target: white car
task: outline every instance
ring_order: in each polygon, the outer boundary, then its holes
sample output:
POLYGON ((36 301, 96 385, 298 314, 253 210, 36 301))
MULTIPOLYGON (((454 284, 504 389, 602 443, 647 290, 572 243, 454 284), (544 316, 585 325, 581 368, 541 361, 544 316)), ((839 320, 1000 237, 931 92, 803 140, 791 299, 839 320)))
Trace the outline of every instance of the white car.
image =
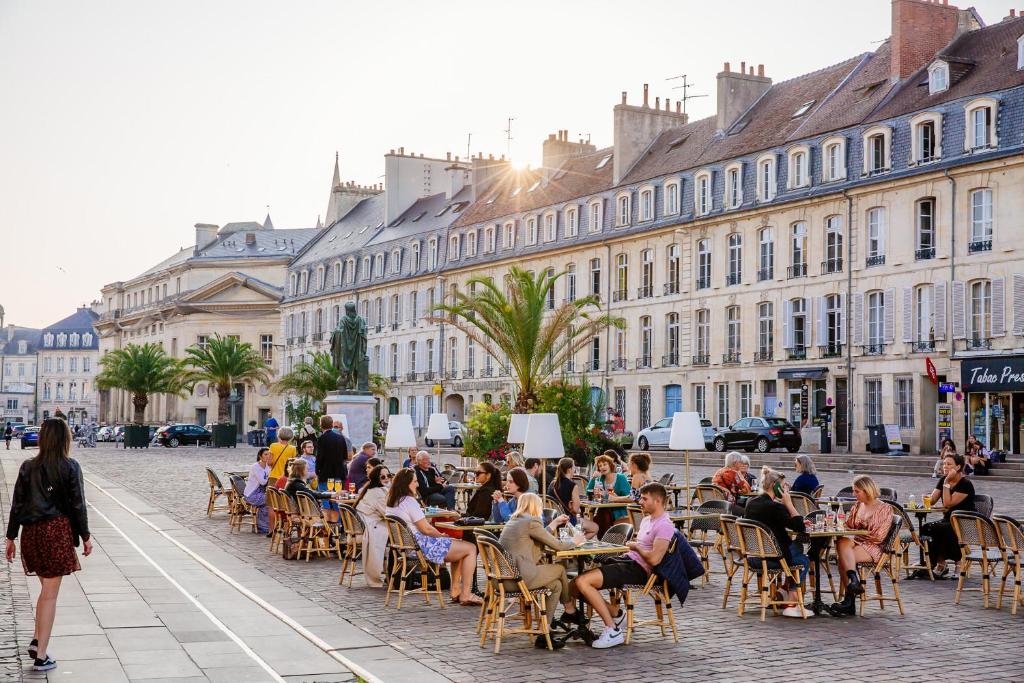
MULTIPOLYGON (((461 447, 463 444, 463 423, 456 421, 449 421, 449 429, 451 434, 450 441, 450 445, 454 447, 461 447)), ((435 445, 435 441, 428 438, 424 442, 427 447, 432 447, 435 445)), ((440 441, 444 443, 449 440, 445 439, 440 441)))
MULTIPOLYGON (((636 447, 641 450, 647 450, 651 448, 661 447, 668 448, 673 419, 669 417, 657 422, 653 425, 640 431, 637 436, 636 447)), ((701 419, 701 423, 706 449, 711 450, 715 440, 716 432, 710 420, 701 419)))

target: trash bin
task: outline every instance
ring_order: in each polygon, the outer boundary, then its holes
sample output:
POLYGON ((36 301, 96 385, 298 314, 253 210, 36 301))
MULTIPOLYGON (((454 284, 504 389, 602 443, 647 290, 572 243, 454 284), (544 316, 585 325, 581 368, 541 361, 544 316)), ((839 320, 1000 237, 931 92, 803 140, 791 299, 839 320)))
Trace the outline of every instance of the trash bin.
POLYGON ((831 453, 832 437, 831 424, 832 426, 832 412, 835 406, 823 406, 820 410, 821 425, 820 430, 820 453, 831 453))
POLYGON ((889 449, 888 443, 885 432, 884 425, 878 424, 876 425, 869 425, 867 428, 869 437, 868 450, 873 453, 887 453, 889 449))

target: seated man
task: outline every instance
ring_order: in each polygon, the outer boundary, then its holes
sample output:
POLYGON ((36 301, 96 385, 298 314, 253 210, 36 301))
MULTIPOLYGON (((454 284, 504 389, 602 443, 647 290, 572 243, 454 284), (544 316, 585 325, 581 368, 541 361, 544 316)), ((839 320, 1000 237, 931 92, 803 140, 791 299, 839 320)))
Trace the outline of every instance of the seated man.
POLYGON ((666 488, 658 483, 648 483, 641 488, 639 503, 645 515, 634 540, 628 543, 630 551, 620 558, 580 575, 574 582, 574 588, 594 609, 604 622, 604 629, 599 638, 591 646, 595 648, 609 648, 624 643, 625 634, 622 629, 626 618, 626 611, 620 607, 617 615, 613 616, 611 612, 612 607, 601 594, 602 589, 621 588, 627 585, 645 585, 653 567, 661 563, 675 534, 675 527, 665 511, 667 496, 666 488))
POLYGON ((455 489, 443 479, 439 470, 431 464, 429 452, 420 450, 416 456, 416 465, 413 469, 416 476, 421 500, 428 505, 442 506, 451 510, 455 510, 455 489))
POLYGON ((541 473, 541 468, 542 464, 540 460, 536 458, 527 458, 525 461, 524 467, 529 483, 529 492, 538 493, 540 489, 538 481, 538 477, 541 473))

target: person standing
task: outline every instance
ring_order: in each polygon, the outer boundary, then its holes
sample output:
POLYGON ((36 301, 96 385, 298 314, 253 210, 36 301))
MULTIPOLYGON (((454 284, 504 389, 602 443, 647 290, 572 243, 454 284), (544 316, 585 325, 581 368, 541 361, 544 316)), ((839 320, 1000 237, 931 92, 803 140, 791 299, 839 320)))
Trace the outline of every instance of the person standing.
POLYGON ((11 423, 7 421, 4 433, 4 438, 7 450, 9 450, 11 441, 13 437, 13 429, 11 423))
POLYGON ((278 441, 270 446, 271 462, 270 480, 275 481, 285 476, 285 467, 290 460, 296 457, 296 449, 290 443, 294 435, 292 429, 288 427, 284 427, 279 431, 278 441))
POLYGON ((264 426, 266 431, 267 444, 274 444, 277 439, 277 433, 279 425, 278 421, 271 415, 266 421, 264 426))
POLYGON ((42 586, 36 607, 34 636, 27 651, 34 660, 33 669, 37 671, 53 670, 58 664, 46 653, 54 621, 58 594, 63 577, 81 569, 75 549, 82 540, 84 557, 92 553, 92 542, 89 530, 82 472, 77 461, 69 456, 72 440, 70 429, 65 421, 51 417, 43 422, 39 435, 39 452, 35 457, 22 463, 14 489, 7 531, 5 555, 8 562, 13 562, 16 555, 15 541, 21 529, 21 558, 26 575, 37 575, 42 586))
MULTIPOLYGON (((348 450, 348 443, 346 437, 338 431, 334 431, 335 425, 340 426, 340 422, 335 421, 330 415, 324 415, 320 419, 321 434, 317 442, 317 454, 315 470, 320 491, 329 491, 328 484, 331 479, 344 483, 348 476, 346 462, 348 450)), ((323 505, 329 521, 336 521, 338 516, 338 505, 330 501, 325 501, 323 505)))

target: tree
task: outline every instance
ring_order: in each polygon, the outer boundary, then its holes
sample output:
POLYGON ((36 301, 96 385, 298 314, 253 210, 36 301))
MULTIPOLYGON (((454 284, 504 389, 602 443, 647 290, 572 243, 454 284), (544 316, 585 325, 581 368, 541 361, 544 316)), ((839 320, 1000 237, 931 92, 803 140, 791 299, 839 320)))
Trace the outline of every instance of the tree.
POLYGON ((229 336, 223 337, 216 334, 203 346, 196 345, 186 349, 185 363, 190 369, 187 374, 187 381, 192 385, 201 382, 208 382, 218 395, 218 423, 227 423, 229 418, 228 403, 234 384, 241 382, 251 384, 258 382, 270 384, 269 366, 249 342, 241 342, 237 337, 229 336))
POLYGON ((460 291, 454 294, 454 301, 437 306, 430 320, 453 325, 504 366, 506 357, 510 375, 516 378, 519 389, 514 408, 517 413, 529 412, 534 405, 539 387, 595 337, 610 327, 625 328, 625 319, 600 312, 597 296, 585 296, 550 309, 547 301, 552 300, 555 283, 566 273, 552 274, 544 271, 536 275, 512 266, 501 288, 488 276, 476 276, 469 279, 467 290, 476 284, 476 291, 471 295, 460 291))
POLYGON ((313 354, 311 359, 302 361, 297 364, 274 385, 275 390, 284 393, 293 393, 314 401, 323 401, 328 392, 337 390, 340 373, 333 365, 331 356, 328 352, 318 351, 313 354))
POLYGON ((182 362, 167 355, 161 346, 149 342, 140 346, 133 344, 106 353, 99 362, 101 370, 96 379, 96 386, 102 390, 119 389, 131 393, 134 412, 133 420, 135 424, 143 424, 150 395, 165 394, 186 397, 190 388, 182 362))

